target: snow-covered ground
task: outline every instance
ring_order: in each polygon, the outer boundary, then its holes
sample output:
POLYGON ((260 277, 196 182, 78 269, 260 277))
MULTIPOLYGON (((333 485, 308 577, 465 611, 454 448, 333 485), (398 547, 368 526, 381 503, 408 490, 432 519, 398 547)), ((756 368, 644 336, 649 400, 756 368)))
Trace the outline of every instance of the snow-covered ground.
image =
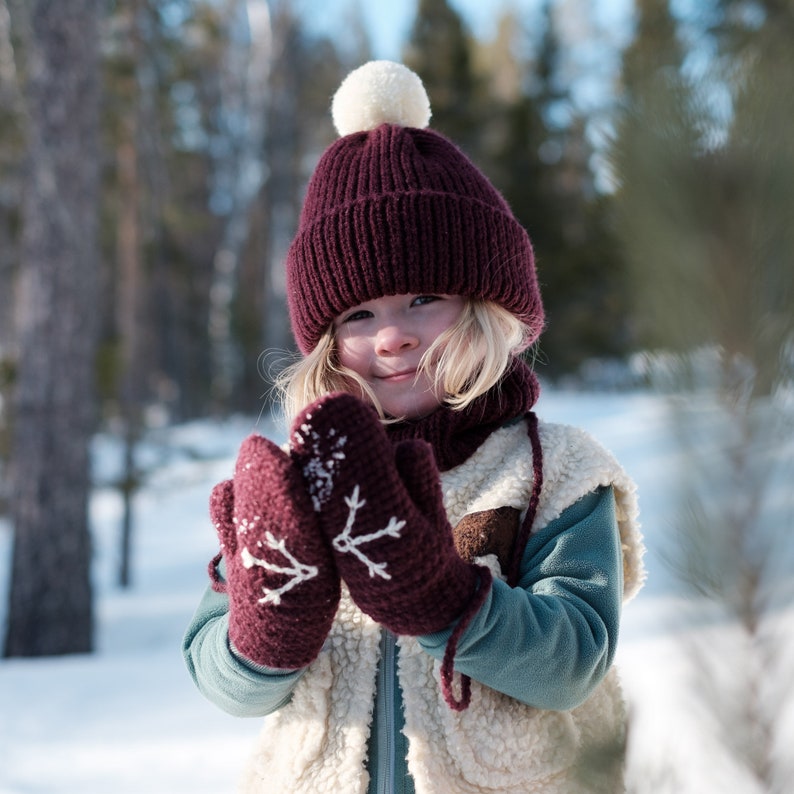
MULTIPOLYGON (((210 486, 230 474, 237 445, 253 429, 279 439, 271 422, 237 418, 223 423, 203 422, 169 430, 163 443, 142 450, 151 473, 136 500, 133 587, 123 591, 114 586, 121 501, 113 489, 98 487, 92 502, 95 548, 97 651, 93 655, 0 662, 0 794, 222 794, 232 791, 259 721, 230 718, 202 699, 187 675, 180 653, 181 635, 207 582, 206 565, 216 550, 215 536, 205 513, 210 486)), ((618 658, 632 717, 628 763, 632 792, 761 793, 710 728, 712 719, 708 683, 714 683, 727 700, 743 669, 735 628, 721 620, 703 618, 695 628, 682 617, 691 605, 664 560, 675 525, 673 493, 681 463, 663 399, 646 394, 588 394, 546 391, 537 409, 542 418, 584 426, 612 450, 639 484, 649 577, 646 587, 626 609, 618 658), (685 637, 704 638, 718 667, 707 667, 685 637)), ((790 695, 777 720, 781 755, 794 745, 790 677, 793 655, 789 653, 778 672, 790 695)), ((99 478, 107 482, 118 463, 117 448, 105 437, 97 439, 96 458, 99 478)), ((8 585, 9 532, 0 523, 0 624, 8 585)), ((790 607, 777 612, 782 636, 794 637, 794 613, 790 607)), ((790 487, 782 487, 782 513, 790 520, 794 512, 790 487)), ((734 724, 734 737, 741 740, 747 717, 734 724)))

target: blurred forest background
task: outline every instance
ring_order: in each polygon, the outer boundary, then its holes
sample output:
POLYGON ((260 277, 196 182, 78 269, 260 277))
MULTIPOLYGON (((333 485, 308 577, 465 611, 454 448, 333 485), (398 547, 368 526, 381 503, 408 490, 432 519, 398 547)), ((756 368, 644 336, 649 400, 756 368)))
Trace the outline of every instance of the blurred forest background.
MULTIPOLYGON (((0 0, 0 508, 15 532, 5 654, 11 657, 91 651, 90 541, 86 505, 91 486, 89 441, 101 426, 126 439, 128 473, 118 484, 129 504, 142 474, 135 465, 135 444, 147 429, 203 416, 258 411, 267 396, 267 375, 292 355, 281 263, 296 225, 304 186, 320 153, 333 139, 329 100, 345 73, 373 57, 363 17, 352 2, 344 41, 318 33, 290 0, 69 0, 0 0)), ((582 91, 590 76, 574 50, 601 46, 586 39, 588 3, 544 0, 530 19, 500 3, 494 37, 478 37, 448 0, 418 0, 402 59, 423 78, 433 108, 432 126, 458 143, 503 192, 535 244, 549 327, 535 356, 539 375, 547 382, 627 388, 660 384, 677 390, 709 377, 745 450, 757 443, 753 405, 790 392, 794 365, 794 4, 789 0, 711 0, 701 3, 635 0, 626 46, 597 55, 615 62, 614 76, 595 93, 582 91)), ((120 585, 129 583, 130 511, 121 532, 120 585)), ((739 455, 735 475, 748 461, 739 455)))

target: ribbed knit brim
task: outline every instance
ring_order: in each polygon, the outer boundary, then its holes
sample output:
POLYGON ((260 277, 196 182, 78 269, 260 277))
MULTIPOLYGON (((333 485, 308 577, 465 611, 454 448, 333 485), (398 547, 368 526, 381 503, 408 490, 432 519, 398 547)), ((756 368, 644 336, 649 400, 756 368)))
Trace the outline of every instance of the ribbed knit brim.
POLYGON ((336 316, 351 307, 385 295, 430 293, 459 295, 495 301, 541 333, 543 313, 529 237, 491 183, 453 143, 434 131, 384 124, 371 131, 351 134, 336 141, 323 155, 309 183, 298 230, 287 256, 288 300, 293 331, 302 353, 310 352, 336 316))

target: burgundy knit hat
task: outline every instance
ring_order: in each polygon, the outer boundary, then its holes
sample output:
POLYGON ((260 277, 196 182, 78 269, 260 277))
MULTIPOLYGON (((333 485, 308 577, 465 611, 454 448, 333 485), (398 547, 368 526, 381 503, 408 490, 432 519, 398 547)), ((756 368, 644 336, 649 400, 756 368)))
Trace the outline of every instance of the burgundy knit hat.
POLYGON ((427 293, 459 295, 495 301, 535 330, 526 344, 532 344, 543 327, 543 311, 530 239, 494 186, 451 141, 426 127, 431 116, 427 96, 418 76, 400 64, 373 60, 348 75, 333 98, 333 120, 341 137, 324 152, 308 185, 298 230, 286 257, 287 293, 293 331, 302 353, 310 353, 336 316, 355 305, 386 295, 427 293))

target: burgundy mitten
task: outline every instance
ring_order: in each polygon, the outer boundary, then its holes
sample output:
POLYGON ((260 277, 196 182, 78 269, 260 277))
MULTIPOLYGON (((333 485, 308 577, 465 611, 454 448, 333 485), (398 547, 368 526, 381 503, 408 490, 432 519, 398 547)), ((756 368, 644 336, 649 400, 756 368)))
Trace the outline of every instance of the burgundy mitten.
POLYGON ((300 472, 292 458, 270 441, 253 434, 242 444, 236 465, 234 480, 220 483, 213 491, 210 502, 211 515, 218 531, 226 561, 226 589, 230 604, 229 638, 237 651, 254 662, 276 668, 297 669, 310 663, 318 654, 329 631, 340 598, 340 583, 330 547, 318 526, 317 518, 300 472))
POLYGON ((368 615, 397 634, 420 635, 442 630, 465 613, 476 597, 481 577, 489 576, 486 570, 462 560, 456 551, 443 503, 438 474, 431 447, 423 441, 404 441, 396 447, 389 440, 374 410, 352 395, 336 394, 320 399, 302 413, 293 426, 291 442, 296 460, 300 462, 319 517, 320 526, 333 548, 337 567, 356 604, 368 615))

